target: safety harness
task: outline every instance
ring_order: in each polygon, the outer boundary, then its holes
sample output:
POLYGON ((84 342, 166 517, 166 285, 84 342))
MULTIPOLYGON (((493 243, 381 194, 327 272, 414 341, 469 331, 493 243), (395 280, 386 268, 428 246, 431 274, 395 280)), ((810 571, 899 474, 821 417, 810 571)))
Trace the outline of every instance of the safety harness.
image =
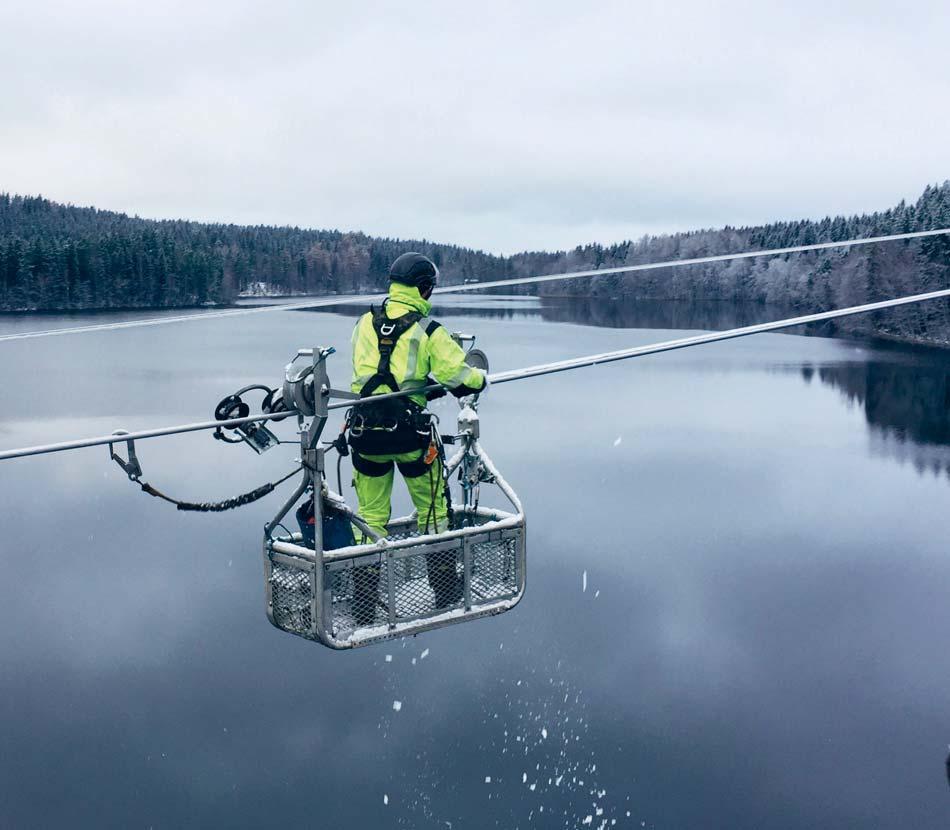
POLYGON ((399 385, 392 373, 390 367, 392 355, 398 340, 416 324, 424 316, 417 312, 409 312, 395 319, 389 319, 386 314, 386 300, 380 308, 372 307, 371 310, 373 327, 377 337, 379 357, 376 373, 365 383, 360 392, 360 398, 371 396, 381 385, 387 385, 392 392, 399 391, 399 385))
MULTIPOLYGON (((360 454, 370 455, 403 453, 428 447, 431 440, 431 418, 422 407, 407 397, 386 399, 357 407, 358 411, 350 410, 347 421, 350 446, 360 454)), ((360 391, 360 398, 370 397, 384 386, 395 393, 400 387, 391 369, 391 359, 399 339, 424 317, 419 312, 409 312, 393 320, 386 316, 386 302, 379 308, 371 307, 373 329, 377 337, 379 356, 376 372, 367 380, 360 391)), ((392 465, 380 465, 354 457, 354 464, 383 469, 366 470, 368 475, 383 475, 392 465)))
MULTIPOLYGON (((354 470, 371 478, 389 475, 396 465, 405 478, 415 478, 428 475, 431 489, 431 511, 435 510, 438 489, 442 488, 451 526, 453 515, 442 439, 434 425, 432 415, 406 396, 362 405, 355 411, 350 409, 344 431, 349 430, 349 444, 353 448, 352 461, 354 470), (422 449, 419 458, 408 461, 373 461, 363 455, 384 455, 408 452, 422 449), (438 474, 434 474, 434 464, 439 459, 438 474)), ((360 398, 367 398, 384 386, 393 391, 399 391, 399 384, 391 370, 391 358, 399 339, 424 317, 419 313, 411 312, 394 319, 387 318, 384 302, 383 307, 371 309, 373 327, 376 334, 380 356, 375 374, 369 378, 360 391, 360 398)), ((425 330, 429 337, 441 325, 433 320, 425 330)))

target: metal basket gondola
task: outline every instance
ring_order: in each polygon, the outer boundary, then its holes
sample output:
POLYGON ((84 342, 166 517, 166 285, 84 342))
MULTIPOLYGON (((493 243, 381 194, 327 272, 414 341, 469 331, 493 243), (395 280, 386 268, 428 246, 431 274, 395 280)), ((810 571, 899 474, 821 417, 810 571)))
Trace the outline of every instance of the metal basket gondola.
POLYGON ((525 517, 520 501, 479 444, 479 420, 474 404, 465 405, 459 416, 458 450, 446 464, 447 473, 458 478, 462 496, 452 514, 451 529, 441 533, 420 535, 415 514, 394 520, 387 526, 387 536, 368 543, 324 550, 321 518, 328 508, 342 513, 366 535, 377 537, 340 496, 327 488, 324 475, 324 449, 318 444, 327 418, 327 398, 350 394, 330 389, 325 367, 326 352, 306 350, 314 357, 312 370, 294 375, 312 378, 312 388, 324 392, 313 397, 314 417, 307 429, 300 423, 305 479, 266 529, 263 544, 267 617, 277 628, 336 649, 352 648, 504 612, 518 604, 525 590, 525 517), (280 522, 309 490, 320 495, 314 499, 315 537, 312 549, 299 533, 289 533, 280 522), (506 497, 507 510, 482 506, 481 492, 489 489, 506 497))

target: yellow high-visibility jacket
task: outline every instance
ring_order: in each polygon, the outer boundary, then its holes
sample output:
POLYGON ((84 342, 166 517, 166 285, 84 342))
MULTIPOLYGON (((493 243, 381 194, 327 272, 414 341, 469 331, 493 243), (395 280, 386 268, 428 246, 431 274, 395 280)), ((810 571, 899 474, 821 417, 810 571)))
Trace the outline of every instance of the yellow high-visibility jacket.
MULTIPOLYGON (((417 288, 392 282, 389 291, 389 299, 385 307, 388 319, 394 319, 410 312, 421 313, 423 318, 412 326, 397 342, 390 360, 390 369, 401 390, 423 388, 426 384, 426 378, 430 375, 451 390, 473 392, 483 389, 486 382, 484 371, 468 366, 465 362, 465 352, 442 326, 426 318, 431 310, 431 303, 422 298, 417 288)), ((357 321, 351 338, 353 370, 351 390, 358 393, 377 370, 380 358, 376 333, 373 326, 372 314, 368 312, 357 321)), ((423 407, 426 402, 424 395, 409 395, 411 399, 423 407)), ((379 394, 393 391, 383 384, 375 391, 379 394)))

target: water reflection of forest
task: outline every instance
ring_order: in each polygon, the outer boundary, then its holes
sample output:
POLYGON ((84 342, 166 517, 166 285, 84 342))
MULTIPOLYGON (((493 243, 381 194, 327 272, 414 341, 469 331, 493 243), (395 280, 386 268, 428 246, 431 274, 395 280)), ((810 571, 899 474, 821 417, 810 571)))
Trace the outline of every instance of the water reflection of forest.
MULTIPOLYGON (((870 429, 875 452, 912 463, 918 471, 950 474, 950 356, 934 350, 900 346, 893 349, 894 360, 889 360, 887 350, 881 352, 882 359, 818 368, 817 375, 821 382, 840 390, 852 404, 861 406, 870 429)), ((797 311, 761 304, 738 305, 720 302, 640 302, 633 304, 580 301, 554 302, 546 300, 539 310, 543 319, 600 326, 635 328, 721 330, 760 323, 794 315, 797 311)), ((828 334, 827 330, 813 325, 791 330, 800 334, 828 334)), ((817 372, 814 368, 804 368, 803 376, 808 381, 817 372)))
POLYGON ((912 463, 919 472, 945 473, 950 477, 950 368, 922 357, 921 361, 891 362, 871 360, 865 363, 802 369, 806 382, 816 374, 822 382, 840 390, 852 404, 861 406, 872 433, 873 449, 881 454, 912 463))
MULTIPOLYGON (((762 323, 794 316, 802 311, 779 306, 760 303, 735 303, 716 301, 608 301, 584 298, 540 298, 536 304, 520 304, 512 308, 487 302, 483 305, 472 307, 449 305, 440 306, 437 298, 433 314, 498 318, 539 317, 545 321, 614 328, 693 330, 723 330, 762 323)), ((825 325, 818 324, 789 330, 798 334, 830 334, 831 330, 825 325)))
MULTIPOLYGON (((494 319, 514 319, 539 318, 546 321, 615 328, 656 329, 720 330, 770 321, 796 314, 793 310, 759 303, 739 304, 715 301, 688 302, 684 301, 663 301, 609 302, 584 298, 511 298, 499 296, 469 296, 465 303, 456 305, 453 300, 442 300, 437 296, 433 301, 433 316, 455 316, 494 319)), ((330 312, 353 316, 366 311, 366 305, 353 303, 326 308, 313 308, 317 312, 330 312)))
POLYGON ((555 322, 565 322, 616 328, 672 329, 689 330, 722 330, 761 323, 794 315, 789 309, 758 303, 741 304, 713 301, 694 302, 670 301, 605 302, 601 300, 575 299, 570 300, 545 298, 540 309, 541 318, 555 322))

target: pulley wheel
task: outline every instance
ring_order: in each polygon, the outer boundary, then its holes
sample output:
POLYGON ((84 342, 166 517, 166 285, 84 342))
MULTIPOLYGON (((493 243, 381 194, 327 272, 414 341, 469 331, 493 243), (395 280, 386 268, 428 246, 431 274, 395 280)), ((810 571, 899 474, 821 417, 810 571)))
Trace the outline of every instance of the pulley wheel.
POLYGON ((222 400, 217 406, 214 413, 216 420, 223 421, 239 418, 248 417, 250 409, 248 405, 235 395, 230 395, 222 400))
POLYGON ((466 353, 465 360, 466 364, 474 368, 480 369, 488 373, 489 369, 489 362, 486 354, 481 349, 473 348, 466 353))

